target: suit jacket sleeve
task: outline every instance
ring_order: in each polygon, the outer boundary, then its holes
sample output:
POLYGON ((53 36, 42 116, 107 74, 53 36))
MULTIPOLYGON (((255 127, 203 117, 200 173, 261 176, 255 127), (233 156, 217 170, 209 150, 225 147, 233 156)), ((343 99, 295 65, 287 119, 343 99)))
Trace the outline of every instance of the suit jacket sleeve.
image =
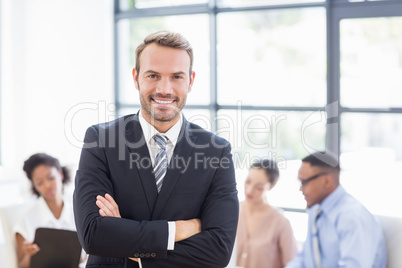
POLYGON ((106 156, 105 149, 97 129, 91 126, 87 131, 85 137, 78 170, 76 175, 74 197, 74 212, 78 236, 82 246, 87 253, 99 256, 116 257, 133 257, 133 253, 153 253, 151 257, 166 258, 167 252, 168 225, 166 220, 146 221, 138 221, 120 218, 108 217, 101 217, 98 212, 99 210, 95 203, 97 195, 103 195, 107 192, 113 196, 114 188, 110 175, 108 160, 106 156))

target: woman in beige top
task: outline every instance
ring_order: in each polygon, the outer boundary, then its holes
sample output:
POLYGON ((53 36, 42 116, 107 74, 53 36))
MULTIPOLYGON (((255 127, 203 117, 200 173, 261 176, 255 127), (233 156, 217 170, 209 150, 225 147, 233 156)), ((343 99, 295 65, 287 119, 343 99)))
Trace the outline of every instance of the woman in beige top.
POLYGON ((297 253, 297 248, 290 223, 279 210, 273 207, 266 202, 264 198, 264 192, 272 189, 275 185, 279 177, 279 171, 276 162, 268 159, 264 159, 252 164, 250 168, 248 176, 245 183, 245 194, 246 200, 240 204, 239 220, 237 234, 237 266, 247 268, 275 268, 284 267, 297 253))

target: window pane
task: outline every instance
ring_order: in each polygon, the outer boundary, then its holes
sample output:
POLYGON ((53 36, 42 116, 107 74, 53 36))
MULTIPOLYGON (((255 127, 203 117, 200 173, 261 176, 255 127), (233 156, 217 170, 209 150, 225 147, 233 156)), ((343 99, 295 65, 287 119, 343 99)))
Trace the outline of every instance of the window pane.
POLYGON ((387 152, 394 160, 402 161, 402 114, 377 114, 347 113, 342 115, 342 122, 341 126, 342 132, 341 138, 342 152, 347 152, 358 151, 367 148, 376 148, 381 149, 382 152, 387 152))
POLYGON ((194 123, 207 130, 210 131, 213 129, 213 123, 211 119, 211 113, 209 110, 199 109, 192 109, 184 108, 183 110, 183 114, 188 121, 192 123, 194 123))
POLYGON ((249 6, 266 5, 284 5, 288 4, 309 3, 314 3, 323 2, 326 0, 217 0, 217 2, 219 6, 230 7, 249 6))
POLYGON ((325 147, 325 130, 326 118, 311 112, 289 112, 220 110, 216 119, 218 124, 217 134, 225 138, 231 142, 240 199, 244 199, 244 184, 248 169, 252 162, 261 158, 270 158, 275 160, 278 164, 281 174, 281 179, 272 191, 269 192, 269 199, 272 204, 277 206, 290 207, 305 208, 305 203, 304 199, 298 190, 299 186, 297 179, 297 171, 300 165, 299 159, 308 154, 308 151, 315 150, 323 150, 325 147))
POLYGON ((121 10, 125 10, 133 8, 139 8, 137 9, 144 8, 164 7, 171 6, 186 5, 197 4, 208 3, 208 0, 120 0, 120 8, 121 10))
POLYGON ((342 183, 349 192, 363 202, 365 206, 375 214, 379 214, 402 217, 402 214, 399 206, 402 202, 402 195, 400 195, 400 185, 402 170, 402 126, 402 115, 396 114, 343 114, 342 119, 341 153, 340 163, 343 171, 341 175, 342 183))
POLYGON ((231 142, 232 149, 244 160, 254 157, 267 157, 272 158, 279 157, 288 160, 298 159, 304 156, 308 151, 315 150, 323 150, 325 147, 325 142, 326 120, 324 112, 302 112, 276 111, 251 111, 238 109, 240 110, 220 110, 216 119, 218 124, 217 134, 225 138, 231 142))
POLYGON ((307 213, 293 212, 286 211, 284 214, 289 220, 291 224, 294 234, 295 238, 298 243, 298 247, 299 251, 302 249, 303 243, 305 240, 307 235, 308 225, 308 217, 307 213))
POLYGON ((241 100, 243 104, 252 105, 279 106, 324 106, 326 99, 326 61, 325 8, 305 8, 303 9, 275 10, 227 13, 218 14, 217 22, 218 28, 218 100, 220 104, 229 104, 234 105, 241 100))
POLYGON ((209 40, 209 20, 208 15, 202 15, 194 15, 172 16, 146 18, 127 20, 123 20, 119 22, 119 46, 118 50, 119 54, 119 71, 118 75, 120 92, 119 95, 119 101, 124 104, 139 104, 138 91, 135 89, 132 77, 132 70, 135 66, 135 49, 148 34, 161 30, 168 30, 181 33, 190 42, 193 47, 194 53, 194 58, 193 69, 196 74, 195 82, 192 89, 187 98, 187 104, 209 104, 210 93, 209 40))
POLYGON ((401 107, 402 101, 402 17, 389 17, 387 18, 375 18, 353 19, 342 20, 340 24, 341 50, 341 105, 351 107, 374 107, 378 108, 401 107))

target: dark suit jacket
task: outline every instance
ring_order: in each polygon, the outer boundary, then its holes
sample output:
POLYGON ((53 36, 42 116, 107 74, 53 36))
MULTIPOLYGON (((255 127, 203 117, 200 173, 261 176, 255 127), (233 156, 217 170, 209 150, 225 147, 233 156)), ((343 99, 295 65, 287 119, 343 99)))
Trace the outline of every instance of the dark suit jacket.
POLYGON ((80 241, 86 252, 90 254, 86 267, 138 267, 137 263, 126 257, 140 257, 144 268, 153 267, 203 267, 224 267, 229 262, 235 238, 238 218, 238 202, 233 163, 230 145, 227 141, 195 125, 184 120, 182 128, 160 192, 158 195, 149 153, 137 115, 129 115, 111 122, 92 126, 87 130, 75 182, 74 203, 75 220, 80 241), (173 251, 167 251, 168 229, 167 221, 185 220, 199 217, 202 224, 202 232, 176 244, 173 251), (103 195, 110 193, 118 204, 122 218, 108 217, 101 217, 95 203, 97 195, 103 195))

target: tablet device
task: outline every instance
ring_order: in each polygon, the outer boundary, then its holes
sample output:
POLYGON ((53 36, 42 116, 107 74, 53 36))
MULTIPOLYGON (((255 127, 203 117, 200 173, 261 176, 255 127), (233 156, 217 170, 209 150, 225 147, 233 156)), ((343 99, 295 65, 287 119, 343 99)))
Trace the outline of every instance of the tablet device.
POLYGON ((40 248, 39 252, 31 257, 30 268, 78 268, 82 249, 78 239, 77 232, 68 230, 45 228, 38 228, 35 233, 35 237, 34 241, 40 248))

